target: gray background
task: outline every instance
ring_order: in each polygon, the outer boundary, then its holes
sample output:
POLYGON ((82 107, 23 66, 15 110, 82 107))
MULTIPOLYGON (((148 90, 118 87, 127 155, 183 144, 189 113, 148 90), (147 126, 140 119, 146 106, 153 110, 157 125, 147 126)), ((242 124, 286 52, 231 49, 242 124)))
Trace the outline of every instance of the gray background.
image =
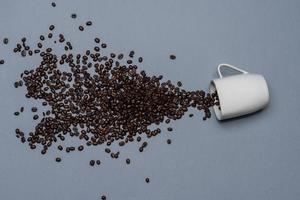
POLYGON ((72 0, 56 1, 58 7, 52 8, 49 1, 33 0, 1 0, 0 13, 0 39, 10 37, 9 46, 0 45, 0 57, 6 60, 5 65, 0 66, 0 87, 1 91, 0 108, 0 200, 26 199, 31 200, 80 200, 84 199, 97 200, 103 193, 111 200, 154 200, 204 199, 209 200, 251 200, 282 199, 291 200, 300 198, 300 133, 299 79, 300 47, 300 0, 189 0, 185 1, 173 0, 150 1, 146 0, 92 0, 88 1, 72 0), (187 90, 207 89, 210 80, 217 77, 216 68, 219 63, 226 62, 252 72, 264 74, 270 87, 271 101, 268 107, 260 113, 244 118, 220 123, 214 117, 206 122, 201 121, 201 114, 192 109, 189 113, 196 113, 194 118, 187 117, 172 124, 175 131, 171 134, 163 134, 149 141, 149 147, 140 155, 137 144, 128 145, 121 150, 120 160, 113 160, 103 153, 103 147, 89 148, 85 152, 66 155, 53 149, 45 156, 40 155, 39 151, 31 151, 15 138, 14 129, 18 127, 28 131, 33 129, 35 124, 28 109, 37 102, 25 100, 23 89, 13 89, 13 83, 24 69, 37 65, 39 58, 25 59, 11 53, 15 43, 25 35, 33 46, 38 39, 39 35, 46 32, 49 24, 55 24, 58 32, 63 32, 74 44, 75 52, 91 47, 93 37, 97 35, 109 44, 109 50, 117 52, 127 52, 133 49, 139 55, 143 56, 145 62, 139 67, 152 74, 163 74, 166 79, 181 80, 187 90), (78 32, 78 26, 88 20, 92 20, 95 24, 84 32, 78 32), (101 159, 103 164, 99 167, 89 167, 88 163, 90 159, 101 159), (27 112, 16 118, 13 114, 22 104, 27 112), (58 164, 54 162, 55 156, 62 156, 63 162, 58 164), (176 61, 170 61, 168 57, 172 52, 177 55, 176 61), (78 14, 78 20, 72 20, 69 15, 74 12, 78 14), (127 157, 131 158, 132 164, 128 166, 124 163, 127 157), (172 138, 172 145, 166 145, 166 138, 172 138), (152 181, 148 184, 143 181, 147 175, 152 181))

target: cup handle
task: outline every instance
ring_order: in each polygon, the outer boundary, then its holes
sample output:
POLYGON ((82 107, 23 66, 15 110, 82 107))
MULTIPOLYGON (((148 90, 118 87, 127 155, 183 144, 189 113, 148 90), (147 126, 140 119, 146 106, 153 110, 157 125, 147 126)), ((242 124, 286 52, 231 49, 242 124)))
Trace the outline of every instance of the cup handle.
POLYGON ((242 73, 245 74, 249 73, 248 72, 233 66, 228 64, 221 64, 217 66, 218 73, 220 78, 223 78, 223 76, 221 72, 221 68, 222 68, 226 67, 242 73))

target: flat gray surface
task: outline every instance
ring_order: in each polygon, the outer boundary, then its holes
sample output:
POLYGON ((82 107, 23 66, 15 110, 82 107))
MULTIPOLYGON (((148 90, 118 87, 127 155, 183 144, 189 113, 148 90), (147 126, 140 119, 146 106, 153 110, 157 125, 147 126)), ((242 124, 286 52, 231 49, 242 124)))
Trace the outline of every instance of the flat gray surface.
POLYGON ((0 45, 0 57, 6 60, 5 65, 0 66, 0 88, 1 92, 0 107, 0 200, 83 200, 97 200, 102 193, 112 200, 173 200, 190 199, 213 200, 295 200, 300 198, 300 107, 299 103, 300 71, 300 1, 294 0, 190 0, 186 1, 176 0, 151 1, 147 0, 92 0, 88 1, 74 0, 57 0, 57 8, 52 8, 49 1, 33 0, 1 0, 0 11, 0 39, 10 37, 9 46, 0 45), (126 52, 132 49, 144 57, 144 63, 139 67, 152 74, 163 74, 166 79, 182 81, 186 89, 207 89, 210 80, 217 77, 216 67, 219 63, 226 62, 252 72, 264 74, 270 87, 271 99, 270 105, 262 112, 245 118, 219 123, 214 117, 206 122, 201 121, 201 114, 193 110, 194 118, 187 117, 172 124, 175 130, 173 134, 163 134, 149 141, 149 146, 143 154, 138 153, 136 143, 122 148, 120 160, 113 160, 103 153, 103 147, 91 148, 84 152, 68 155, 62 154, 53 149, 45 156, 41 156, 39 151, 31 151, 15 138, 14 129, 18 127, 27 130, 32 130, 35 123, 28 109, 37 103, 25 99, 23 89, 13 89, 13 83, 24 69, 38 64, 39 58, 25 59, 11 53, 15 43, 23 36, 27 37, 32 45, 37 41, 39 35, 46 32, 49 24, 55 24, 58 32, 64 33, 74 44, 76 51, 91 47, 93 37, 98 35, 109 44, 111 51, 126 52), (92 19, 94 25, 83 33, 78 31, 78 25, 92 19), (89 159, 102 159, 102 166, 92 168, 88 166, 89 159), (22 104, 27 112, 17 118, 13 114, 22 104), (53 161, 58 154, 64 159, 59 165, 53 161), (176 61, 170 61, 168 57, 172 52, 177 55, 176 61), (69 15, 74 12, 78 14, 78 20, 72 20, 69 15), (131 157, 132 163, 129 167, 124 163, 127 157, 131 157), (166 145, 166 138, 172 138, 172 145, 166 145), (148 184, 143 181, 147 175, 152 181, 148 184))

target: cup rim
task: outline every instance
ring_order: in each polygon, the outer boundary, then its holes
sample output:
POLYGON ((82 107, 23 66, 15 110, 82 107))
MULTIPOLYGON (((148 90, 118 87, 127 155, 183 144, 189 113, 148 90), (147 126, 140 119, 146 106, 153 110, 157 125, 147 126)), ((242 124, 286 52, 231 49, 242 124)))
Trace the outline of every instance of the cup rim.
MULTIPOLYGON (((219 106, 215 105, 213 107, 214 112, 218 120, 222 120, 222 115, 223 117, 221 102, 220 98, 219 97, 219 101, 220 105, 219 106)), ((209 91, 210 89, 210 93, 218 92, 216 87, 215 84, 214 80, 212 80, 210 84, 209 91)))

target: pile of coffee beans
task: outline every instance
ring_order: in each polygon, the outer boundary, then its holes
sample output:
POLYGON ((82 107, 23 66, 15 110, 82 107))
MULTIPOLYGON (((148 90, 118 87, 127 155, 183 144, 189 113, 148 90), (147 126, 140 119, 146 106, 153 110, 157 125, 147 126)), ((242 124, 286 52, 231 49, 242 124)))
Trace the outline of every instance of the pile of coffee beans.
MULTIPOLYGON (((70 41, 66 41, 64 34, 55 34, 55 26, 50 24, 48 36, 41 35, 36 45, 37 49, 32 50, 26 43, 26 38, 22 38, 20 43, 14 48, 13 52, 20 53, 22 57, 36 55, 40 58, 40 63, 30 69, 25 70, 20 76, 21 80, 17 80, 14 84, 15 88, 25 86, 27 98, 42 101, 42 106, 50 107, 49 111, 43 112, 43 116, 34 115, 33 119, 39 121, 34 130, 26 134, 17 127, 16 135, 23 143, 27 142, 31 150, 41 146, 41 153, 45 154, 49 148, 59 140, 63 142, 66 137, 76 137, 84 143, 77 148, 73 146, 65 148, 59 145, 57 150, 69 152, 84 150, 84 146, 110 145, 115 142, 121 147, 130 142, 141 141, 140 135, 144 135, 148 138, 154 137, 163 132, 160 128, 150 129, 150 125, 157 125, 180 119, 188 111, 189 106, 204 112, 203 121, 211 117, 210 106, 219 105, 217 93, 209 94, 202 90, 190 91, 184 90, 180 81, 175 85, 170 80, 164 81, 162 75, 149 75, 144 70, 140 71, 137 64, 143 61, 142 57, 135 58, 135 52, 131 50, 128 54, 120 53, 106 53, 102 50, 107 48, 107 44, 102 42, 98 37, 93 39, 94 47, 78 54, 72 53, 73 46, 70 41), (58 54, 44 44, 45 40, 53 40, 55 37, 64 48, 66 53, 58 54)), ((112 158, 118 158, 120 152, 113 152, 107 147, 104 152, 110 153, 112 158)), ((147 146, 147 142, 143 142, 139 149, 140 153, 147 146)), ((89 165, 94 166, 96 161, 91 160, 89 165)), ((91 26, 92 22, 88 21, 85 26, 91 26)), ((37 112, 37 108, 33 107, 30 111, 37 112)), ((165 131, 173 131, 172 126, 165 131)), ((171 55, 170 59, 175 59, 175 55, 171 55)), ((171 145, 171 139, 166 142, 171 145)), ((21 113, 15 112, 16 117, 21 113)), ((125 160, 128 165, 130 160, 125 160)), ((58 157, 57 162, 62 161, 58 157)))

